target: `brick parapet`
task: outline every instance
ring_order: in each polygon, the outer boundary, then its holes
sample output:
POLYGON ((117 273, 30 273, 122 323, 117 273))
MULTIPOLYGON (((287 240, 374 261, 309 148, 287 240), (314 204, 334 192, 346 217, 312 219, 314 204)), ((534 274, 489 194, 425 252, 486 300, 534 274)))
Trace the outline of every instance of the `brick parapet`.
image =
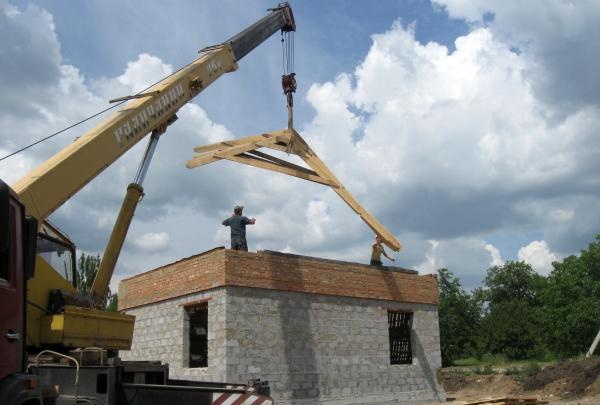
POLYGON ((260 251, 256 254, 227 250, 226 254, 225 277, 226 285, 320 294, 325 295, 378 299, 391 301, 438 304, 437 278, 430 276, 419 276, 416 271, 396 268, 381 268, 355 263, 324 259, 266 251, 260 251))
POLYGON ((437 278, 433 275, 420 276, 415 271, 392 267, 380 268, 357 263, 339 261, 268 251, 260 251, 256 253, 235 251, 222 248, 217 248, 121 281, 119 288, 119 309, 127 309, 224 286, 233 286, 359 298, 366 298, 409 303, 438 304, 437 278))
POLYGON ((204 291, 224 285, 225 267, 225 249, 220 247, 149 271, 123 280, 119 284, 119 310, 126 309, 204 291))

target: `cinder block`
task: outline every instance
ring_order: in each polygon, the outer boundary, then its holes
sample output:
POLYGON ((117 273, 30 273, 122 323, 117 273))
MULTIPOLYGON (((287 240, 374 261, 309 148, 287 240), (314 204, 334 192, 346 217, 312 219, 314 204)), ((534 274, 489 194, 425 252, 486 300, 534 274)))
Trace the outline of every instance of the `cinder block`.
POLYGON ((271 392, 277 404, 296 404, 407 403, 445 397, 441 389, 432 390, 424 374, 441 366, 437 309, 437 284, 435 278, 408 272, 396 274, 403 297, 393 298, 387 286, 376 284, 387 275, 363 265, 265 252, 247 253, 216 249, 123 281, 127 284, 123 305, 127 312, 137 316, 132 352, 125 353, 124 359, 164 360, 170 363, 172 377, 202 380, 244 382, 253 377, 271 381, 271 392), (209 298, 208 368, 189 368, 186 364, 189 348, 184 304, 209 298), (418 340, 425 354, 413 350, 413 365, 390 365, 387 309, 413 312, 413 337, 418 340), (135 296, 144 289, 133 289, 132 285, 153 282, 161 286, 147 302, 140 304, 147 297, 135 296), (325 278, 338 281, 335 289, 326 290, 325 278), (339 286, 352 281, 356 286, 345 290, 339 286), (171 283, 160 283, 166 279, 171 283))

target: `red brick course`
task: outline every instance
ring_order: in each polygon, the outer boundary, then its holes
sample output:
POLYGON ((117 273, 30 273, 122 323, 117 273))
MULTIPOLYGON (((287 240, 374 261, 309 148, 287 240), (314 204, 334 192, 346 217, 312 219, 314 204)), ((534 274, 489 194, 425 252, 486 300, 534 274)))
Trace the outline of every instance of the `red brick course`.
POLYGON ((400 302, 434 304, 439 304, 437 278, 433 275, 420 276, 414 271, 397 268, 379 268, 362 264, 280 253, 269 251, 260 251, 256 253, 229 250, 221 247, 187 258, 121 281, 119 288, 119 309, 126 309, 224 286, 235 286, 360 298, 377 299, 400 302))

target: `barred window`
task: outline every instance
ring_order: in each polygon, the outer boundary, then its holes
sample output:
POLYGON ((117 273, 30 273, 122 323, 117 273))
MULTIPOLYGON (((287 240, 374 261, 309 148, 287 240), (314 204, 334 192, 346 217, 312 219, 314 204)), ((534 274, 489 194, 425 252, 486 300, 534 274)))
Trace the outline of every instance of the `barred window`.
POLYGON ((388 321, 390 350, 390 360, 392 365, 399 364, 412 364, 412 350, 411 341, 412 313, 395 311, 388 310, 388 321))
POLYGON ((200 367, 207 367, 208 343, 208 301, 191 306, 187 306, 185 309, 189 323, 189 368, 200 367))

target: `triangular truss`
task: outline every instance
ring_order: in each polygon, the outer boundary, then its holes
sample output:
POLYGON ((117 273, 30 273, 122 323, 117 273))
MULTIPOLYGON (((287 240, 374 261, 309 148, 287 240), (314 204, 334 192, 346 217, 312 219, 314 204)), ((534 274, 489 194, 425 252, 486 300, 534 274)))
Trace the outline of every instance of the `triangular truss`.
POLYGON ((247 137, 235 140, 222 142, 193 148, 197 154, 187 162, 186 166, 191 169, 224 159, 278 172, 329 186, 342 198, 383 241, 388 247, 396 251, 401 250, 401 245, 396 238, 360 205, 298 133, 292 128, 247 137), (261 148, 268 148, 299 156, 311 169, 306 168, 286 161, 257 150, 261 148))

